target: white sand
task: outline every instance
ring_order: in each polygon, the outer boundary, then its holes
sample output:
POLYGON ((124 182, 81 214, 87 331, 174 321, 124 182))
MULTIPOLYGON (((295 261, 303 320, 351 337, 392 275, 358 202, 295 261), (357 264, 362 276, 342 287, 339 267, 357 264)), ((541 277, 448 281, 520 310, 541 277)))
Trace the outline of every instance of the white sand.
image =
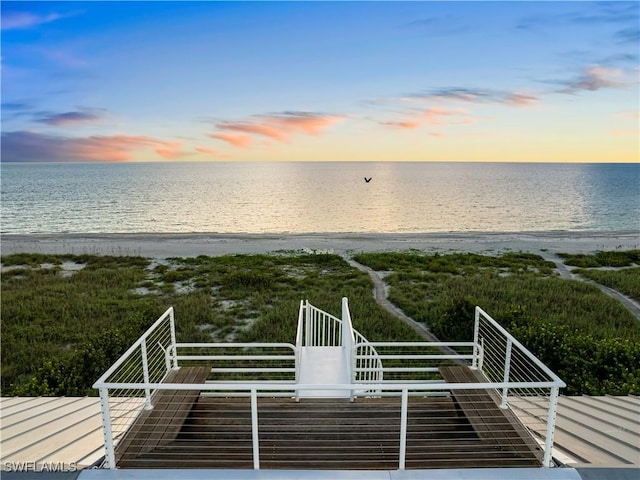
POLYGON ((627 231, 623 232, 525 232, 395 234, 353 234, 331 233, 296 234, 37 234, 30 235, 6 234, 1 236, 0 248, 2 255, 15 253, 84 254, 107 255, 138 255, 157 258, 176 257, 191 257, 200 255, 215 256, 230 254, 268 253, 280 250, 317 250, 334 252, 339 254, 378 251, 400 251, 414 249, 429 252, 455 252, 499 253, 506 251, 517 251, 552 254, 560 252, 575 253, 586 253, 601 251, 640 249, 640 231, 627 231))

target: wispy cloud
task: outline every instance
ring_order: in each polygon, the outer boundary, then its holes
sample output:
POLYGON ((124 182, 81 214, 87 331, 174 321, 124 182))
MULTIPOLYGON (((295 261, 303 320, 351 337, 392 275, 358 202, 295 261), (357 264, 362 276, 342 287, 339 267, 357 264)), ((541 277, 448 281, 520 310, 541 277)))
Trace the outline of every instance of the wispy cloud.
POLYGON ((286 134, 274 126, 265 123, 237 122, 225 122, 217 125, 218 129, 244 133, 248 135, 254 134, 268 137, 278 141, 286 141, 286 134))
POLYGON ((637 26, 633 26, 631 27, 622 29, 615 33, 615 37, 620 44, 624 44, 628 43, 636 45, 640 40, 640 28, 637 26))
POLYGON ((61 19, 76 15, 79 13, 77 12, 61 14, 54 12, 46 14, 37 14, 26 11, 9 11, 2 14, 1 19, 2 19, 1 26, 2 30, 25 29, 33 28, 41 25, 50 23, 55 21, 61 19))
POLYGON ((493 90, 478 88, 452 87, 445 87, 407 95, 405 98, 409 99, 432 100, 430 101, 441 100, 454 101, 468 103, 489 103, 500 104, 508 106, 526 106, 534 104, 539 101, 539 97, 535 94, 515 91, 507 91, 493 90))
POLYGON ((531 30, 550 25, 572 24, 573 25, 592 27, 597 24, 626 24, 636 22, 639 14, 638 4, 634 2, 602 2, 598 4, 591 4, 592 9, 584 8, 570 12, 554 15, 546 13, 542 13, 535 15, 531 15, 521 18, 517 26, 518 29, 527 30, 531 30))
POLYGON ((241 148, 246 148, 250 146, 252 142, 250 135, 240 134, 216 133, 208 135, 212 138, 224 141, 236 147, 241 148))
POLYGON ((606 67, 599 65, 593 65, 586 68, 578 75, 570 79, 557 82, 564 86, 557 92, 561 93, 574 94, 583 91, 596 91, 605 88, 620 88, 628 85, 623 71, 619 69, 606 67))
POLYGON ((42 117, 36 119, 37 122, 55 126, 78 126, 96 123, 104 120, 106 116, 106 110, 99 109, 82 108, 78 110, 61 113, 44 114, 42 117))
POLYGON ((455 35, 464 32, 468 32, 472 26, 465 23, 461 23, 459 17, 452 15, 445 15, 441 16, 432 16, 419 19, 403 24, 398 28, 424 35, 433 36, 442 36, 455 35))
POLYGON ((30 110, 34 107, 29 103, 27 102, 14 101, 16 102, 4 102, 0 105, 3 111, 22 112, 30 110))
POLYGON ((88 161, 111 162, 125 162, 133 159, 133 154, 140 150, 151 149, 159 156, 165 159, 173 159, 185 155, 181 150, 182 143, 166 141, 146 136, 115 135, 111 136, 96 136, 76 138, 50 135, 27 131, 2 132, 2 160, 12 162, 47 161, 88 161))
POLYGON ((405 119, 398 121, 393 121, 379 122, 379 125, 402 129, 416 129, 424 125, 431 126, 435 126, 468 125, 476 122, 464 109, 448 109, 437 107, 431 107, 423 111, 414 114, 410 116, 407 115, 405 119))
POLYGON ((403 121, 395 121, 379 122, 380 125, 403 129, 414 129, 418 128, 422 124, 418 121, 412 120, 407 120, 403 121))
POLYGON ((279 142, 289 142, 294 135, 301 133, 313 136, 318 136, 328 127, 345 119, 345 116, 330 115, 308 112, 285 111, 280 113, 265 115, 256 115, 245 121, 227 121, 216 124, 217 129, 222 131, 210 135, 210 137, 218 139, 237 147, 248 147, 252 142, 252 136, 264 137, 279 142))

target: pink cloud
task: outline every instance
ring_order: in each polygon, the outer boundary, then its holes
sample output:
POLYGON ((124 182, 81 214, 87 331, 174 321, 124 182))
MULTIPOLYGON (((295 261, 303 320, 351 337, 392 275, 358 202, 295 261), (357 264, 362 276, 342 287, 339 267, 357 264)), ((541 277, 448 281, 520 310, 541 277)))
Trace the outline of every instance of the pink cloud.
POLYGON ((300 112, 302 113, 288 113, 278 116, 266 117, 268 121, 275 125, 279 125, 282 129, 287 130, 300 131, 313 136, 319 135, 324 129, 345 119, 344 117, 332 116, 325 116, 300 112))
POLYGON ((466 125, 475 123, 474 119, 468 116, 468 113, 463 109, 448 109, 437 107, 431 107, 422 112, 413 114, 410 118, 400 121, 379 122, 380 125, 408 129, 416 129, 423 125, 435 126, 458 125, 466 125))
POLYGON ((318 136, 329 126, 344 120, 343 116, 335 116, 304 112, 284 112, 280 114, 255 116, 250 120, 238 122, 223 122, 216 125, 217 128, 224 131, 240 132, 236 135, 222 132, 209 135, 211 137, 225 141, 237 147, 246 147, 250 145, 252 135, 266 137, 279 142, 289 142, 295 134, 302 133, 313 136, 318 136))
POLYGON ((131 160, 131 154, 136 150, 143 148, 151 148, 161 157, 167 159, 175 158, 182 155, 180 151, 182 144, 178 142, 169 142, 160 140, 145 136, 135 136, 118 135, 114 136, 94 136, 82 139, 69 139, 70 144, 71 154, 77 157, 98 161, 111 161, 118 162, 131 160))
POLYGON ((624 79, 624 74, 621 70, 597 65, 593 65, 585 68, 582 74, 571 80, 563 82, 567 87, 559 91, 562 93, 574 93, 585 90, 588 91, 596 91, 605 88, 617 88, 626 86, 624 79))
POLYGON ((442 125, 442 117, 447 117, 455 114, 451 112, 441 108, 428 108, 421 116, 425 123, 432 125, 442 125))
POLYGON ((110 162, 123 162, 132 160, 137 151, 150 148, 159 156, 166 159, 176 158, 185 154, 181 150, 181 143, 161 140, 152 137, 144 136, 117 135, 111 136, 71 137, 54 136, 25 131, 3 132, 2 137, 2 152, 3 160, 20 162, 31 161, 87 161, 110 162))
POLYGON ((510 105, 517 106, 526 106, 534 104, 538 102, 539 98, 532 94, 523 93, 517 92, 508 94, 505 98, 505 103, 510 105))
POLYGON ((212 138, 221 140, 230 144, 236 147, 242 148, 246 148, 250 146, 252 142, 250 135, 239 134, 215 133, 217 134, 208 135, 212 138))
POLYGON ((236 123, 227 122, 216 125, 219 129, 235 131, 250 134, 262 135, 278 141, 286 141, 286 134, 274 126, 266 124, 244 123, 246 122, 236 123))
POLYGON ((381 122, 380 125, 395 127, 406 129, 415 129, 419 127, 420 126, 420 122, 414 121, 392 121, 388 122, 381 122))

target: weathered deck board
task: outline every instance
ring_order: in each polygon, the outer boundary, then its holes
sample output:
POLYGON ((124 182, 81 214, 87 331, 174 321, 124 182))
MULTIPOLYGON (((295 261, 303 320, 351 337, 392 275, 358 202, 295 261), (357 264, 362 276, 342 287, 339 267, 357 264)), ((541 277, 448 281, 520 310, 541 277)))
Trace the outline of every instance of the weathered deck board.
MULTIPOLYGON (((502 409, 498 406, 499 396, 493 391, 474 389, 456 389, 451 391, 458 404, 481 439, 502 449, 506 449, 520 456, 541 462, 542 454, 539 446, 513 413, 507 409, 502 409)), ((449 366, 439 368, 442 377, 449 383, 490 383, 480 372, 472 370, 466 366, 449 366)))
MULTIPOLYGON (((152 398, 153 409, 143 411, 131 427, 126 436, 116 449, 116 456, 117 462, 136 457, 174 440, 180 431, 193 406, 200 394, 200 390, 158 390, 152 398)), ((163 383, 203 384, 210 372, 210 367, 181 367, 168 375, 163 383)))
MULTIPOLYGON (((372 399, 359 398, 354 402, 342 399, 303 399, 299 402, 286 398, 258 398, 260 465, 262 469, 397 469, 399 460, 400 415, 401 399, 385 397, 372 399)), ((253 468, 250 403, 249 398, 221 398, 201 397, 193 407, 180 432, 172 441, 140 455, 126 458, 118 465, 122 468, 253 468)), ((532 467, 540 463, 492 445, 480 438, 451 398, 409 398, 406 468, 450 468, 511 466, 532 467)))

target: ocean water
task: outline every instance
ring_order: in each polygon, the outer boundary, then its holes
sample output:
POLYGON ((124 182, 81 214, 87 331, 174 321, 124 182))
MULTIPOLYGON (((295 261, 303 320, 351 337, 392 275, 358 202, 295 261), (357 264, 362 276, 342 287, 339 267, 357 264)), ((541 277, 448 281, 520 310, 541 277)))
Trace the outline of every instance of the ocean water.
POLYGON ((142 232, 278 233, 338 232, 373 233, 536 231, 603 231, 640 230, 640 164, 403 163, 321 162, 226 163, 172 163, 84 164, 62 163, 18 164, 2 163, 1 168, 1 233, 97 233, 142 232), (363 177, 373 177, 368 184, 363 177))

